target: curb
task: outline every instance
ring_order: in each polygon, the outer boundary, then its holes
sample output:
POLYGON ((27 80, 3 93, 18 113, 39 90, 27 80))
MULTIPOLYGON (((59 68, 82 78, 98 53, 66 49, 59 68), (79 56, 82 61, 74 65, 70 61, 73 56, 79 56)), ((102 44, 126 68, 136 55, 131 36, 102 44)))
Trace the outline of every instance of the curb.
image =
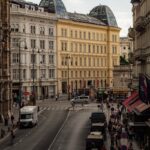
POLYGON ((57 139, 59 135, 65 126, 69 117, 70 113, 70 111, 69 111, 64 122, 58 131, 54 138, 52 142, 49 146, 48 150, 52 150, 51 149, 53 145, 57 139))
MULTIPOLYGON (((4 142, 10 135, 11 133, 9 132, 11 131, 7 132, 3 138, 1 139, 0 140, 0 144, 4 142)), ((18 130, 17 126, 14 130, 13 128, 14 133, 18 130)))
MULTIPOLYGON (((6 133, 4 137, 0 139, 0 144, 4 142, 10 135, 10 131, 6 133)), ((17 126, 14 130, 13 128, 14 134, 18 129, 18 128, 17 126)), ((38 112, 38 116, 39 115, 45 110, 42 110, 38 112)))

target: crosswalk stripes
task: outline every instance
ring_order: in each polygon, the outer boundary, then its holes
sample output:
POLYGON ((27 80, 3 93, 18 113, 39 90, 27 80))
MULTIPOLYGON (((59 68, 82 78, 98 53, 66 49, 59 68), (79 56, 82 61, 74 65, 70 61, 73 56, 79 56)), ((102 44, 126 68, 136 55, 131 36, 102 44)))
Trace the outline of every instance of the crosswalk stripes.
POLYGON ((59 106, 55 105, 57 106, 40 106, 40 110, 44 111, 47 110, 47 111, 52 110, 67 110, 68 108, 68 106, 59 106))

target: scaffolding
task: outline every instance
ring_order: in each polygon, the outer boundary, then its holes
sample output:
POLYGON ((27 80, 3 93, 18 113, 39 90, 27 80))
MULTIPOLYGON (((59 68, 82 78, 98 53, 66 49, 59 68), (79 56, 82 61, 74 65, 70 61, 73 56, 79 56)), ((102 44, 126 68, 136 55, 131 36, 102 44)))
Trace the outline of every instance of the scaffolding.
POLYGON ((11 78, 10 57, 10 4, 9 0, 0 0, 0 120, 2 123, 4 118, 9 116, 11 112, 11 98, 12 100, 11 91, 11 87, 12 85, 11 78))

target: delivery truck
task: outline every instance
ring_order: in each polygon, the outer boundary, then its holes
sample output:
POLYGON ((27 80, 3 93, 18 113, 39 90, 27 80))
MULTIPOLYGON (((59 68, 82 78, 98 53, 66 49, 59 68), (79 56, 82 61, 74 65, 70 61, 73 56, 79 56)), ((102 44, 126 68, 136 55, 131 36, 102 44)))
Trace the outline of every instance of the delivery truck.
POLYGON ((31 127, 35 126, 38 122, 38 107, 36 106, 24 106, 24 107, 20 109, 20 127, 31 127))

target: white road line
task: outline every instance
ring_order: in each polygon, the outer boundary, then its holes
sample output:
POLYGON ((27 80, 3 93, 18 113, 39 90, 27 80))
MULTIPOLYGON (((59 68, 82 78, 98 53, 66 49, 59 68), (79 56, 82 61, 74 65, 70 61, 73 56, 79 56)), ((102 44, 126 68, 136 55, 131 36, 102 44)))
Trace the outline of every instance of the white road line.
POLYGON ((51 144, 48 149, 48 150, 52 150, 51 149, 59 135, 63 129, 67 121, 70 114, 70 111, 69 111, 65 120, 61 127, 54 138, 51 144))

